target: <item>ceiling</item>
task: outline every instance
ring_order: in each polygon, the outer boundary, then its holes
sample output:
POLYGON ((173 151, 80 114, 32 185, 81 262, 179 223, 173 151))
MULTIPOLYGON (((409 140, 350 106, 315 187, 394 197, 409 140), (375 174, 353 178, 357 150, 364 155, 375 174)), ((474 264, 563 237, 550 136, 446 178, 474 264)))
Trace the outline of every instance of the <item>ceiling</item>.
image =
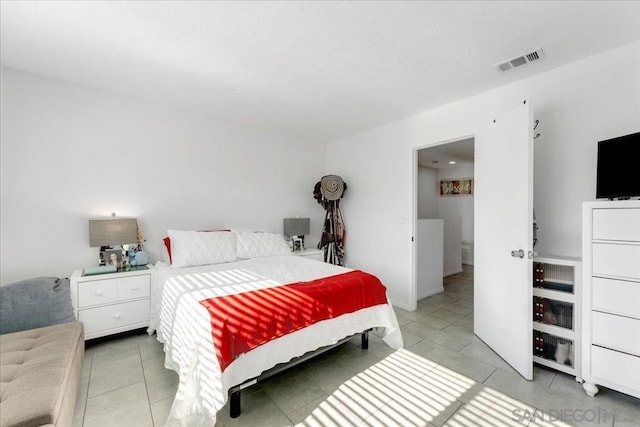
POLYGON ((457 167, 464 164, 474 164, 474 138, 466 139, 450 142, 417 150, 417 164, 423 166, 438 169, 457 167), (452 161, 457 163, 450 164, 452 161))
POLYGON ((1 1, 1 62, 5 66, 253 125, 312 140, 331 141, 537 74, 570 62, 640 39, 640 1, 325 1, 321 2, 95 1, 1 1), (546 58, 502 73, 493 65, 541 47, 546 58))

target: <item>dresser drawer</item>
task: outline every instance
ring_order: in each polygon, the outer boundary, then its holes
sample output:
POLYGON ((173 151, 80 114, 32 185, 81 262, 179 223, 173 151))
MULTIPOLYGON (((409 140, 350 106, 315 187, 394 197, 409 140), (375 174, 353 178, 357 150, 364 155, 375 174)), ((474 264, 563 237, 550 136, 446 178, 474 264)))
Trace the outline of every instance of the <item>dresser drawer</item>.
POLYGON ((595 310, 618 314, 640 318, 640 282, 635 282, 594 277, 592 283, 592 308, 595 310))
POLYGON ((138 323, 148 323, 149 319, 150 304, 148 299, 146 299, 98 307, 79 311, 79 321, 83 323, 85 330, 85 335, 90 335, 97 332, 123 327, 138 323))
POLYGON ((626 208, 619 209, 593 209, 593 233, 592 238, 595 240, 608 240, 631 241, 640 242, 640 209, 626 208))
POLYGON ((150 293, 150 275, 144 275, 142 276, 135 276, 118 279, 117 288, 117 299, 120 301, 140 298, 149 297, 150 293))
POLYGON ((591 374, 594 376, 636 391, 640 391, 640 357, 630 355, 595 346, 591 346, 591 374))
POLYGON ((107 279, 105 280, 98 280, 90 282, 86 282, 79 285, 78 294, 78 308, 115 302, 117 299, 117 279, 107 279))
POLYGON ((611 244, 603 243, 593 243, 592 264, 592 271, 593 275, 601 275, 640 279, 640 245, 611 244))
POLYGON ((640 320, 626 317, 613 315, 594 311, 592 314, 592 343, 597 345, 622 351, 640 356, 640 320))

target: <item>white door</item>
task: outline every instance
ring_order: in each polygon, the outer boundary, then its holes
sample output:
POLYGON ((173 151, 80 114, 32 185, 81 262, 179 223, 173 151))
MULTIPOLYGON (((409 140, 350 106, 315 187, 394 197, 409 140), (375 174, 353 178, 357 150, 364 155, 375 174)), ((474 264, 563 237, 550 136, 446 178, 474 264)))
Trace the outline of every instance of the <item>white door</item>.
POLYGON ((528 255, 533 246, 532 226, 533 204, 533 109, 528 99, 521 104, 499 116, 476 136, 475 142, 474 203, 475 224, 474 301, 474 332, 480 338, 526 379, 533 380, 532 343, 532 262, 528 255))

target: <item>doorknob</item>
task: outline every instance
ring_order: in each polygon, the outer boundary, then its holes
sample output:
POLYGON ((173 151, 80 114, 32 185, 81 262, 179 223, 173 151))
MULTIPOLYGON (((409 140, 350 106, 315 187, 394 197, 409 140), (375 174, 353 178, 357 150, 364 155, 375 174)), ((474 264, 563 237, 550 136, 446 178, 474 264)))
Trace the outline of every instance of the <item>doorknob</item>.
POLYGON ((515 250, 511 251, 511 256, 514 257, 520 258, 524 258, 525 254, 524 250, 520 249, 521 250, 515 250))

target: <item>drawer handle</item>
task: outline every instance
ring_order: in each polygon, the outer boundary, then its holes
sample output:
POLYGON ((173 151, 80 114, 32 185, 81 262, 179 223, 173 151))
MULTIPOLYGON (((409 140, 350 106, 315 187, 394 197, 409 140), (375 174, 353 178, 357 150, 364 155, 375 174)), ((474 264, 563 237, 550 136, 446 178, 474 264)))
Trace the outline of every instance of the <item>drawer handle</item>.
POLYGON ((138 290, 138 286, 136 284, 135 286, 131 286, 131 287, 130 289, 134 291, 138 290))
POLYGON ((95 293, 95 295, 99 296, 103 295, 103 291, 101 290, 96 290, 95 293))
POLYGON ((119 319, 121 318, 121 314, 120 313, 116 313, 115 315, 114 313, 114 317, 115 319, 119 319))

